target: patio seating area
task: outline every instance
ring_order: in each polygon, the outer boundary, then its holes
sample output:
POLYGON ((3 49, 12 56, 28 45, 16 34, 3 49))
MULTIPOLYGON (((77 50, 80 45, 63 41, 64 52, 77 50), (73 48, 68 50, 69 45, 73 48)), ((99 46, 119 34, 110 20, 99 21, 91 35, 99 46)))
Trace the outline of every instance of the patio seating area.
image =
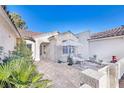
MULTIPOLYGON (((92 62, 88 60, 83 60, 85 61, 79 61, 78 63, 71 65, 73 67, 82 71, 82 70, 89 69, 89 68, 95 70, 97 70, 104 67, 105 66, 107 65, 103 64, 100 64, 96 62, 92 62)), ((60 63, 62 64, 64 64, 68 65, 68 62, 64 63, 60 63)))
POLYGON ((76 88, 81 87, 81 83, 82 83, 81 81, 82 71, 88 69, 88 68, 96 70, 101 68, 105 66, 106 65, 101 65, 99 64, 86 61, 81 62, 81 64, 73 64, 72 66, 68 66, 67 62, 65 63, 56 63, 49 60, 43 60, 37 63, 35 63, 39 72, 42 73, 44 73, 44 77, 42 78, 52 80, 52 84, 53 83, 51 87, 54 88, 67 88, 65 87, 72 88, 76 88))
POLYGON ((71 66, 77 69, 81 70, 90 69, 88 68, 92 69, 97 70, 107 65, 103 64, 100 60, 99 62, 96 57, 92 58, 91 58, 88 60, 84 60, 82 56, 81 58, 81 55, 71 55, 67 57, 65 57, 65 56, 60 59, 61 63, 60 61, 59 63, 68 65, 69 63, 68 57, 70 57, 72 60, 71 59, 72 63, 71 61, 72 65, 71 66))

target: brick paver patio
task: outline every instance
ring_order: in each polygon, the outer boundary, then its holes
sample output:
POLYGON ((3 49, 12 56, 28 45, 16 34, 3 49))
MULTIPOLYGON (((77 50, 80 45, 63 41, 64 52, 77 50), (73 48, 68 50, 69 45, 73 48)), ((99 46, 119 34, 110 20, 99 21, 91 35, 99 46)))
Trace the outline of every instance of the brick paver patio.
POLYGON ((44 73, 44 78, 46 78, 50 80, 52 80, 53 85, 52 86, 52 87, 57 88, 76 88, 80 87, 80 83, 81 83, 80 81, 81 71, 70 66, 68 66, 65 64, 61 64, 53 62, 47 61, 42 61, 37 63, 36 63, 38 71, 42 73, 44 73))

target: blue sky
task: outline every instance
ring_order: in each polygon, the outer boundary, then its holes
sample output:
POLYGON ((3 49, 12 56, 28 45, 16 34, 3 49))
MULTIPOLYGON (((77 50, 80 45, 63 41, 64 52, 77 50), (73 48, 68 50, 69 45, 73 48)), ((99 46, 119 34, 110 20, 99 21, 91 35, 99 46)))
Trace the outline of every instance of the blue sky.
POLYGON ((86 6, 85 5, 79 6, 48 6, 42 6, 44 5, 39 6, 35 6, 31 5, 24 6, 15 5, 17 6, 8 6, 8 10, 11 12, 15 12, 21 15, 22 17, 26 22, 28 26, 29 30, 31 30, 37 32, 48 32, 57 30, 61 32, 64 32, 70 30, 75 33, 81 32, 89 30, 93 32, 97 32, 104 31, 104 30, 120 26, 120 25, 124 25, 124 6, 92 6, 94 5, 86 6))

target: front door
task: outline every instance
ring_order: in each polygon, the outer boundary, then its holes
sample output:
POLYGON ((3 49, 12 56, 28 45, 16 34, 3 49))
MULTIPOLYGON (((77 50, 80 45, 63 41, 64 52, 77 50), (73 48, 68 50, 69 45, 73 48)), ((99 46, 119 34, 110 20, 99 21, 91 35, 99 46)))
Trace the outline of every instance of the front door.
POLYGON ((42 59, 46 59, 46 44, 41 44, 40 47, 40 58, 42 59))

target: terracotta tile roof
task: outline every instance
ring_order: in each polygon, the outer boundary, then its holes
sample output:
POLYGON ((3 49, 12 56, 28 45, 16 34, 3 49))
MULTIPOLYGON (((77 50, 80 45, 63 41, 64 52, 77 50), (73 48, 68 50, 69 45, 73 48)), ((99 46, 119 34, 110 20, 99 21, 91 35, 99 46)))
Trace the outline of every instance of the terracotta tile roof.
POLYGON ((91 41, 93 39, 97 39, 111 37, 124 35, 124 26, 123 25, 117 28, 111 29, 104 32, 100 32, 92 35, 91 37, 91 41))
POLYGON ((32 38, 36 36, 43 34, 39 32, 35 32, 24 30, 19 30, 20 33, 23 38, 32 38))

